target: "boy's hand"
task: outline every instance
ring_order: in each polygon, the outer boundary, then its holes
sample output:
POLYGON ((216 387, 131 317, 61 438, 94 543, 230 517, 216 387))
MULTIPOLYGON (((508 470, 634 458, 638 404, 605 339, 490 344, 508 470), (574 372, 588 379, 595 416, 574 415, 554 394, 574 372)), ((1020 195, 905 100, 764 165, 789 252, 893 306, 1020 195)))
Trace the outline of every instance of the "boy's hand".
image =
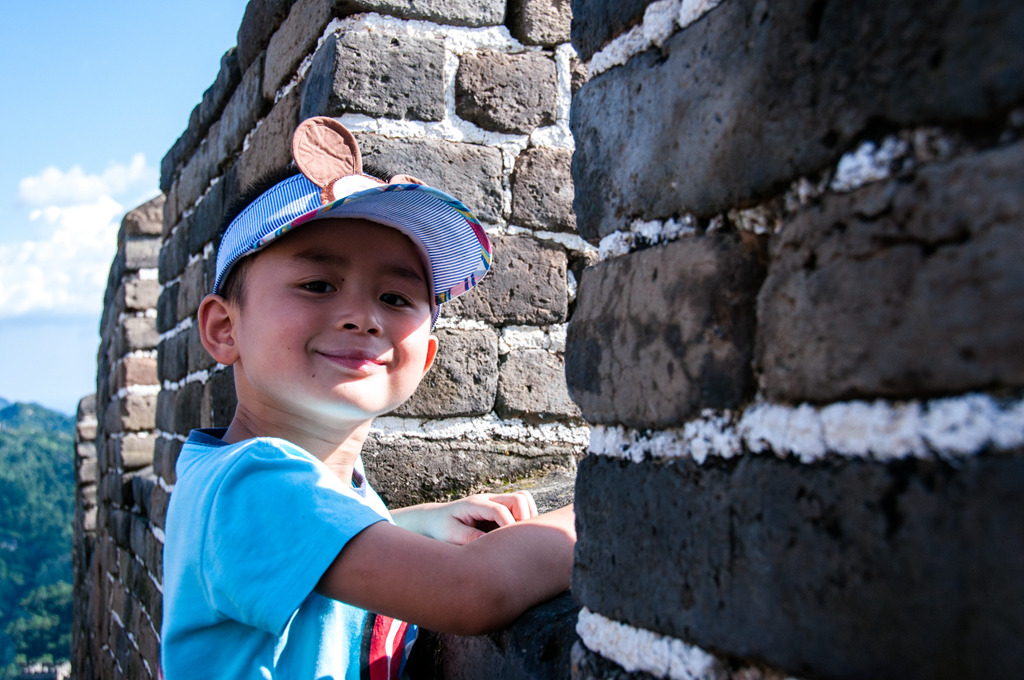
POLYGON ((534 499, 528 491, 519 491, 507 494, 479 494, 448 503, 430 503, 396 510, 391 513, 397 525, 425 536, 457 545, 463 545, 471 542, 493 529, 536 517, 538 513, 534 499))

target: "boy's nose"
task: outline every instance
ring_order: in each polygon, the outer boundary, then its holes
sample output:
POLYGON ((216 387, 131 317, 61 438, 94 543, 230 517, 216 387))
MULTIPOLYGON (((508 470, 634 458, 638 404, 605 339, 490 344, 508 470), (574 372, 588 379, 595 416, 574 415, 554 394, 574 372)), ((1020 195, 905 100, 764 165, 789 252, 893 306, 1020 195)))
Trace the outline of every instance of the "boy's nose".
POLYGON ((336 322, 337 327, 350 332, 361 332, 374 336, 381 334, 381 326, 375 314, 376 310, 373 304, 360 295, 348 295, 341 305, 341 309, 336 322))

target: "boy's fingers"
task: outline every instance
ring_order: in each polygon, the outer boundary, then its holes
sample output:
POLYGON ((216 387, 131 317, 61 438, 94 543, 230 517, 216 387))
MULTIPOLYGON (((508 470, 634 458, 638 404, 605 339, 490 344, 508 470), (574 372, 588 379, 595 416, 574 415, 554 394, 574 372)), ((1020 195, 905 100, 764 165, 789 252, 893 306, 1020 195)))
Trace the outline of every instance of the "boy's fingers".
POLYGON ((508 508, 511 512, 516 521, 520 521, 532 518, 538 514, 531 494, 527 491, 518 491, 513 493, 500 495, 491 497, 491 501, 498 503, 508 508))
POLYGON ((469 505, 463 508, 465 515, 464 519, 488 521, 492 521, 496 523, 500 526, 505 526, 516 523, 516 520, 509 508, 504 504, 495 501, 493 497, 489 499, 482 499, 482 502, 469 505))
POLYGON ((467 524, 458 523, 458 527, 453 530, 450 542, 456 545, 465 545, 486 534, 485 532, 467 524))

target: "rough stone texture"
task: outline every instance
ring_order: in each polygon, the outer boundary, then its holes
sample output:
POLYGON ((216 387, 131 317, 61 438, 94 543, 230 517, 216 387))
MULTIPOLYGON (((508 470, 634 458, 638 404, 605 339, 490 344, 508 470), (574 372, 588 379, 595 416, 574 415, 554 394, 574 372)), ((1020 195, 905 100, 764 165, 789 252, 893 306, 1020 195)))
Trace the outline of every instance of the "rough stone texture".
POLYGON ((838 461, 808 465, 764 455, 747 455, 725 462, 714 459, 700 467, 690 460, 633 463, 593 455, 581 461, 577 486, 576 518, 579 539, 573 576, 573 594, 585 607, 609 617, 713 649, 764 660, 800 677, 861 678, 918 678, 1013 677, 1024 662, 1024 647, 1017 644, 1024 621, 1024 532, 1020 521, 1024 513, 1024 455, 1008 457, 978 457, 951 464, 913 459, 892 462, 838 461))
POLYGON ((371 134, 355 134, 364 161, 373 163, 397 174, 409 174, 423 180, 427 184, 456 196, 483 222, 494 223, 501 221, 502 207, 502 159, 499 149, 474 145, 424 139, 393 139, 371 134))
POLYGON ((564 360, 546 350, 521 350, 509 353, 500 370, 495 410, 501 418, 518 418, 528 421, 561 420, 580 417, 579 409, 569 396, 566 384, 564 360))
POLYGON ((159 333, 164 333, 172 329, 177 324, 177 303, 179 283, 176 282, 164 288, 157 302, 157 329, 159 333))
POLYGON ((515 54, 506 54, 489 51, 462 54, 455 84, 455 103, 457 115, 487 130, 525 134, 536 128, 554 123, 557 97, 557 77, 555 63, 550 56, 540 52, 526 52, 515 54))
POLYGON ((544 513, 564 507, 574 502, 575 473, 562 470, 554 470, 540 475, 526 478, 509 484, 487 489, 489 493, 509 493, 522 490, 529 491, 533 497, 540 513, 544 513))
POLYGON ((269 108, 270 102, 264 99, 262 93, 262 82, 265 55, 261 52, 246 69, 240 83, 227 103, 219 120, 217 159, 222 162, 233 156, 235 152, 240 151, 245 137, 269 108))
POLYGON ((443 315, 476 319, 498 325, 530 324, 539 325, 564 322, 567 310, 566 274, 567 260, 564 249, 556 244, 524 236, 491 236, 494 250, 491 270, 483 281, 467 293, 444 305, 443 315))
POLYGON ((1024 357, 1020 352, 1024 329, 1024 189, 1024 144, 1020 144, 922 168, 912 182, 877 183, 848 195, 829 196, 788 223, 772 244, 772 263, 758 302, 759 327, 757 356, 762 388, 771 399, 822 401, 882 396, 905 397, 1024 385, 1024 357))
POLYGON ((725 3, 663 44, 591 80, 574 99, 570 120, 577 146, 573 161, 578 229, 592 243, 637 218, 654 219, 689 212, 708 217, 757 198, 771 196, 799 177, 832 166, 869 126, 881 121, 898 126, 968 120, 981 121, 1002 113, 1024 94, 1024 7, 1012 0, 981 3, 954 0, 893 3, 882 0, 838 0, 824 4, 810 0, 773 5, 743 0, 725 3))
POLYGON ((211 406, 210 421, 210 427, 227 427, 233 418, 237 404, 237 399, 233 377, 233 367, 228 367, 219 371, 212 373, 205 387, 204 396, 211 406))
POLYGON ((246 5, 241 23, 237 32, 237 56, 240 69, 244 74, 267 46, 274 32, 285 18, 295 0, 250 0, 246 5))
POLYGON ((572 680, 658 680, 656 676, 640 671, 628 672, 618 665, 591 651, 580 641, 574 644, 571 650, 572 680))
POLYGON ((126 236, 160 236, 162 232, 163 210, 166 199, 165 194, 161 194, 125 214, 122 220, 118 240, 119 244, 123 243, 126 236))
POLYGON ((292 162, 291 149, 292 135, 299 122, 299 89, 295 88, 287 95, 276 103, 259 128, 253 135, 249 147, 239 158, 236 165, 237 179, 238 186, 244 188, 266 173, 285 166, 292 162))
POLYGON ((570 75, 571 83, 570 88, 571 94, 574 98, 579 89, 589 80, 589 72, 586 63, 574 57, 570 59, 570 75))
POLYGON ((439 349, 433 365, 411 398, 394 411, 392 415, 437 417, 482 415, 491 411, 494 406, 498 377, 498 340, 496 331, 489 329, 473 331, 438 330, 434 332, 439 341, 439 349))
POLYGON ((569 392, 589 422, 617 423, 636 428, 662 428, 682 424, 705 408, 734 408, 753 392, 754 382, 751 367, 755 326, 755 298, 764 274, 758 241, 754 236, 713 235, 678 240, 661 247, 640 251, 589 267, 582 276, 574 315, 567 332, 566 371, 569 392))
POLYGON ((505 0, 344 0, 338 3, 336 12, 340 15, 361 12, 375 12, 410 19, 421 19, 449 25, 477 27, 499 25, 503 22, 505 15, 505 0))
POLYGON ((145 279, 132 279, 122 283, 117 298, 116 304, 127 311, 144 311, 156 306, 160 295, 160 285, 158 281, 145 279))
POLYGON ((206 350, 201 341, 199 326, 198 322, 185 332, 181 334, 187 336, 188 373, 191 374, 199 371, 212 369, 217 363, 206 350))
POLYGON ((441 120, 445 115, 444 92, 444 47, 442 39, 364 32, 352 32, 329 36, 317 52, 303 86, 300 120, 320 115, 339 117, 345 113, 361 113, 369 116, 430 121, 441 120))
POLYGON ((292 78, 303 58, 312 52, 332 15, 333 4, 332 0, 297 0, 291 7, 285 19, 271 37, 267 47, 262 91, 265 99, 273 101, 278 90, 292 78))
POLYGON ((559 680, 568 679, 570 674, 570 651, 578 637, 574 631, 579 608, 568 592, 525 612, 510 626, 489 635, 467 637, 422 631, 409 663, 410 677, 444 678, 448 680, 559 680))
POLYGON ((206 293, 206 289, 204 277, 204 261, 196 260, 186 268, 181 277, 178 289, 178 297, 176 306, 178 322, 194 315, 198 309, 199 305, 206 293))
POLYGON ((537 147, 526 150, 518 156, 511 178, 512 204, 511 223, 518 226, 551 231, 575 232, 576 219, 572 209, 573 189, 571 174, 571 152, 567 150, 537 147))
POLYGON ((525 444, 518 441, 493 438, 476 440, 464 439, 430 440, 408 437, 383 444, 371 435, 364 444, 362 456, 370 482, 391 509, 419 503, 450 499, 492 487, 504 480, 513 480, 535 475, 540 471, 558 469, 570 471, 575 469, 575 450, 567 444, 525 444))
POLYGON ((159 281, 164 284, 178 277, 187 265, 188 257, 188 235, 190 218, 186 218, 180 222, 175 230, 164 243, 158 258, 159 276, 159 281))
POLYGON ((624 33, 633 26, 642 22, 645 9, 654 0, 571 0, 571 37, 573 46, 583 61, 589 61, 595 52, 620 34, 624 33))
POLYGON ((158 350, 157 360, 159 381, 177 382, 186 376, 188 371, 188 331, 183 331, 161 341, 158 350))
POLYGON ((159 260, 160 238, 131 237, 126 239, 123 248, 123 252, 125 272, 135 271, 145 268, 157 268, 159 260))
POLYGON ((139 356, 130 356, 124 358, 118 368, 116 388, 120 388, 135 385, 148 385, 159 384, 157 373, 157 360, 151 357, 139 356))
POLYGON ((123 322, 120 348, 123 354, 138 350, 156 349, 160 337, 155 328, 155 320, 147 317, 127 317, 123 322))
POLYGON ((188 234, 188 252, 192 255, 201 253, 208 242, 214 241, 223 219, 225 208, 225 181, 217 181, 209 190, 196 208, 190 219, 188 234))
POLYGON ((561 43, 568 42, 572 17, 570 0, 510 0, 506 22, 512 35, 524 44, 551 47, 561 43))

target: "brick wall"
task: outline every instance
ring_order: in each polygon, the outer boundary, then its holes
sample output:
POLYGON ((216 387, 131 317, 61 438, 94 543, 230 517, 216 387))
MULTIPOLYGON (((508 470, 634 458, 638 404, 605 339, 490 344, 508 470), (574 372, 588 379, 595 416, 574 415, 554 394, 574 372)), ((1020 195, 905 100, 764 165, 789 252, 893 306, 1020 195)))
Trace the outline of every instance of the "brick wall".
POLYGON ((1024 663, 1024 581, 1024 398, 1024 268, 1024 11, 1018 3, 706 0, 609 2, 574 2, 573 43, 592 74, 573 102, 575 209, 580 233, 599 249, 601 262, 584 272, 566 349, 569 390, 593 431, 576 483, 578 545, 572 593, 581 604, 573 678, 929 678, 1012 677, 1024 663))
MULTIPOLYGON (((335 116, 356 134, 365 161, 413 175, 464 200, 484 223, 496 246, 492 271, 480 286, 446 307, 436 329, 441 348, 434 366, 416 394, 394 413, 378 419, 362 453, 369 478, 392 508, 492 488, 532 487, 549 503, 570 501, 575 469, 589 442, 589 430, 567 392, 564 373, 565 325, 574 311, 576 282, 585 266, 597 260, 597 249, 578 236, 572 206, 570 100, 587 75, 569 43, 570 9, 564 0, 466 0, 415 3, 391 0, 254 0, 247 5, 236 46, 222 57, 220 72, 161 164, 161 197, 126 216, 105 302, 97 381, 96 486, 91 486, 89 444, 79 445, 79 510, 75 544, 76 573, 75 672, 78 678, 156 677, 159 651, 163 517, 174 486, 176 457, 191 428, 228 425, 235 408, 232 369, 215 363, 200 344, 195 312, 213 280, 219 226, 232 197, 256 178, 289 162, 292 131, 302 119, 317 115, 335 116)), ((470 667, 455 653, 444 653, 458 640, 433 638, 422 650, 448 662, 430 672, 448 677, 470 667)), ((558 603, 559 622, 574 620, 575 608, 558 603)), ((82 401, 79 430, 88 431, 88 400, 82 401)), ((567 674, 568 645, 560 654, 567 674)))

